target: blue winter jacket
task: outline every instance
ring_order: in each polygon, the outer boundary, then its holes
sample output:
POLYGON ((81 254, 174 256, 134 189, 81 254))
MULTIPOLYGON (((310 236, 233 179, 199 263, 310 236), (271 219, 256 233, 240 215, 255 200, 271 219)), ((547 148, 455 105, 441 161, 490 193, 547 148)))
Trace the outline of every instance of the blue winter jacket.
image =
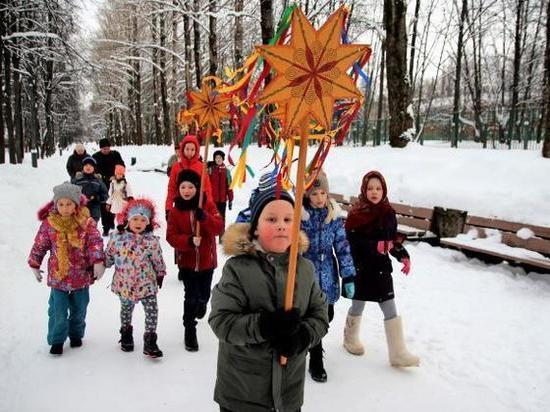
POLYGON ((301 227, 308 237, 310 242, 309 249, 303 255, 314 263, 316 274, 321 290, 327 295, 328 303, 333 304, 339 299, 340 295, 339 275, 343 278, 349 278, 355 276, 355 269, 344 227, 344 223, 341 217, 335 216, 330 222, 324 223, 328 213, 328 208, 323 208, 317 209, 308 207, 304 207, 305 212, 302 218, 301 227))

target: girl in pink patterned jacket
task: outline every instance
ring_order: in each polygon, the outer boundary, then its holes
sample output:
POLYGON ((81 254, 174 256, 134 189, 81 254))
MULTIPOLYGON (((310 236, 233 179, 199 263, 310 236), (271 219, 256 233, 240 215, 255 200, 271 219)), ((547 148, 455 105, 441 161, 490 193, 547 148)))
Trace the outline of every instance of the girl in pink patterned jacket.
POLYGON ((156 330, 158 316, 157 293, 166 274, 166 270, 158 237, 153 234, 153 229, 158 226, 155 220, 155 209, 153 203, 146 199, 134 199, 129 201, 123 210, 118 216, 118 221, 123 223, 119 227, 119 232, 112 234, 106 249, 106 267, 116 266, 111 288, 119 296, 121 305, 120 318, 121 318, 120 341, 122 351, 128 352, 134 350, 132 316, 135 304, 141 302, 145 312, 144 354, 155 358, 164 356, 162 352, 158 347, 156 330))
POLYGON ((38 281, 42 282, 42 273, 40 267, 47 252, 49 252, 47 285, 51 287, 48 313, 49 317, 47 338, 51 355, 62 355, 64 341, 69 337, 71 347, 80 347, 84 336, 86 311, 89 300, 89 287, 95 279, 100 279, 104 271, 103 241, 89 212, 85 206, 86 198, 81 195, 81 187, 68 183, 64 183, 53 188, 54 199, 39 211, 38 218, 42 221, 28 259, 28 263, 38 281))

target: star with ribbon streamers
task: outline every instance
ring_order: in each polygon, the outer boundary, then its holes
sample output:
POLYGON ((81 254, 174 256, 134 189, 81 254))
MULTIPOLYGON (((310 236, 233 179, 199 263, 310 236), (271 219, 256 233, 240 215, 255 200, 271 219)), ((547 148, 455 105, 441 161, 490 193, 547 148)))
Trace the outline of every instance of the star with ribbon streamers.
POLYGON ((317 32, 300 9, 295 9, 291 25, 291 38, 290 45, 258 46, 257 50, 277 73, 275 77, 264 90, 259 99, 261 104, 278 103, 286 103, 285 128, 289 131, 295 130, 299 125, 313 117, 325 130, 330 130, 332 125, 333 107, 336 100, 349 98, 358 99, 362 97, 353 80, 347 73, 349 68, 366 53, 370 53, 370 46, 355 44, 341 44, 341 36, 346 10, 342 7, 332 15, 317 32))
POLYGON ((195 115, 200 127, 209 126, 213 129, 219 129, 221 120, 229 116, 229 109, 228 107, 232 100, 232 98, 220 94, 209 86, 204 82, 200 91, 193 91, 189 93, 192 103, 189 111, 195 115))

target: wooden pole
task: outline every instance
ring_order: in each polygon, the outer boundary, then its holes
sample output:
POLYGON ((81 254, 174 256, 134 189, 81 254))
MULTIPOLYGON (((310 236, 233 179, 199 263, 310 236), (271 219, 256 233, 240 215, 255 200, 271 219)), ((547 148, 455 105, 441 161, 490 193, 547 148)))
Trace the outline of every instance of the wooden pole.
MULTIPOLYGON (((204 199, 204 194, 206 178, 207 170, 207 164, 209 148, 210 140, 212 132, 212 128, 209 124, 207 127, 205 139, 205 146, 201 177, 200 186, 200 191, 199 195, 198 208, 202 208, 204 199)), ((197 219, 196 228, 196 237, 200 237, 200 223, 197 219)))
MULTIPOLYGON (((301 211, 302 207, 305 182, 305 170, 307 158, 308 140, 308 135, 309 119, 305 119, 300 127, 300 143, 298 163, 298 168, 296 178, 296 193, 293 220, 293 226, 291 240, 288 271, 285 295, 284 309, 288 311, 292 309, 298 254, 300 226, 301 220, 301 211)), ((280 360, 281 365, 286 365, 287 358, 282 356, 280 360)))

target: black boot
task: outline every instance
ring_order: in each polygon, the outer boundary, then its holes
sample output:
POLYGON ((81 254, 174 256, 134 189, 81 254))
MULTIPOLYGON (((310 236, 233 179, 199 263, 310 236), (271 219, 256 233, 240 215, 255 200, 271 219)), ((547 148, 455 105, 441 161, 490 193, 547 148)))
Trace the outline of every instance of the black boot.
POLYGON ((129 326, 124 326, 120 328, 121 340, 120 338, 119 342, 121 345, 121 350, 125 352, 130 352, 134 350, 134 342, 132 332, 133 334, 133 329, 132 325, 127 325, 129 326))
POLYGON ((80 338, 70 338, 70 347, 74 348, 77 347, 81 347, 82 345, 82 339, 80 338))
POLYGON ((63 351, 63 344, 53 344, 50 349, 50 354, 55 355, 62 355, 63 351))
POLYGON ((309 368, 309 372, 313 380, 317 382, 327 382, 327 374, 324 368, 323 361, 323 351, 322 344, 320 343, 309 350, 310 356, 309 368))
POLYGON ((153 358, 158 358, 163 356, 163 352, 158 348, 157 343, 157 334, 153 332, 146 332, 144 335, 144 347, 143 352, 144 354, 153 358))
POLYGON ((198 304, 196 308, 196 317, 197 319, 201 319, 205 316, 207 309, 207 305, 205 304, 198 304))
POLYGON ((184 338, 185 342, 185 347, 187 351, 194 352, 198 351, 199 349, 196 332, 196 328, 194 327, 186 327, 185 330, 185 334, 184 338))

